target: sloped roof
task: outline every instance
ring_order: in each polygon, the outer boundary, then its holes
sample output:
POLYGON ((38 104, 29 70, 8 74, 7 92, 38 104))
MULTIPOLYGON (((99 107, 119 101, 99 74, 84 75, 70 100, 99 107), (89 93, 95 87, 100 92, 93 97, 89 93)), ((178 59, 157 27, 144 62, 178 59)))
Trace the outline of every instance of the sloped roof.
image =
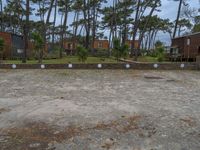
POLYGON ((197 33, 193 33, 181 36, 173 38, 174 39, 182 38, 191 36, 198 35, 199 34, 200 36, 200 32, 195 32, 197 33))

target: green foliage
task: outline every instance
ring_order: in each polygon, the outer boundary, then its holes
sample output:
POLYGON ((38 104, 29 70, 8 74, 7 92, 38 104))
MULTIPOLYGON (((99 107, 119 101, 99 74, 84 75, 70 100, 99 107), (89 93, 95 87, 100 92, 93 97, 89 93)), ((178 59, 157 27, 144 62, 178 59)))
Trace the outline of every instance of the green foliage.
POLYGON ((163 47, 163 43, 159 40, 155 42, 155 48, 163 47))
POLYGON ((42 54, 44 46, 44 41, 42 37, 39 33, 35 32, 33 33, 32 34, 32 38, 34 42, 34 49, 38 58, 39 63, 42 63, 42 54))
POLYGON ((4 41, 1 37, 0 39, 0 52, 3 52, 4 48, 4 41))
POLYGON ((117 60, 119 60, 121 58, 126 58, 128 56, 129 46, 126 44, 121 46, 120 44, 120 40, 118 39, 114 39, 113 46, 114 44, 113 53, 114 55, 117 60))
POLYGON ((32 34, 32 38, 34 42, 34 47, 36 51, 40 51, 43 47, 44 46, 44 42, 42 37, 39 33, 35 32, 33 33, 32 34))
POLYGON ((94 56, 97 57, 98 57, 103 61, 107 58, 109 57, 109 51, 106 49, 97 49, 94 56))
POLYGON ((58 59, 59 57, 60 51, 60 47, 59 46, 55 46, 54 49, 53 49, 49 52, 45 58, 46 59, 58 59))
POLYGON ((165 56, 164 52, 164 48, 162 47, 158 47, 157 46, 156 51, 157 60, 160 62, 164 61, 165 56))
POLYGON ((128 44, 126 44, 122 46, 121 49, 121 57, 123 58, 127 58, 129 50, 129 48, 128 44))
POLYGON ((193 33, 200 32, 200 24, 195 24, 192 30, 193 33))
POLYGON ((84 62, 87 60, 88 54, 88 50, 81 45, 78 45, 77 48, 77 55, 79 59, 79 61, 84 62))

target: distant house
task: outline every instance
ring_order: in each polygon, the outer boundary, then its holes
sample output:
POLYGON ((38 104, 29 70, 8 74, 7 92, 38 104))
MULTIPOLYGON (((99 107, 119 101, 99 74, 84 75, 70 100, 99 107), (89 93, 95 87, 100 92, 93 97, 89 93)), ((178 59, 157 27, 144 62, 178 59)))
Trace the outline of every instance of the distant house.
POLYGON ((139 41, 138 40, 132 41, 134 40, 126 40, 126 43, 129 47, 129 49, 132 49, 133 43, 135 47, 137 49, 139 49, 139 41))
POLYGON ((64 47, 65 51, 67 54, 68 55, 74 55, 76 52, 76 47, 78 46, 78 42, 75 40, 69 39, 65 39, 64 42, 64 47))
MULTIPOLYGON (((24 54, 24 40, 23 36, 11 33, 5 32, 0 32, 0 37, 4 40, 5 44, 4 51, 3 55, 4 59, 9 59, 22 58, 24 54)), ((34 57, 34 46, 33 42, 29 41, 27 53, 27 57, 29 58, 30 57, 34 57)), ((47 43, 45 49, 44 54, 48 53, 47 52, 47 48, 48 46, 47 43)))
POLYGON ((109 41, 107 40, 97 40, 97 38, 94 42, 94 49, 109 49, 109 41))
POLYGON ((198 55, 200 55, 200 32, 196 33, 179 37, 172 39, 172 47, 170 51, 170 56, 171 58, 186 59, 191 60, 195 60, 198 55))
MULTIPOLYGON (((76 53, 76 49, 79 44, 76 40, 69 39, 65 39, 64 42, 64 47, 65 51, 67 54, 68 55, 74 55, 76 53)), ((97 38, 94 42, 94 49, 109 49, 109 41, 107 40, 97 40, 97 38)))
POLYGON ((0 32, 0 36, 4 41, 5 45, 4 50, 3 57, 7 59, 22 57, 24 47, 24 43, 23 36, 18 35, 10 33, 4 32, 0 32))

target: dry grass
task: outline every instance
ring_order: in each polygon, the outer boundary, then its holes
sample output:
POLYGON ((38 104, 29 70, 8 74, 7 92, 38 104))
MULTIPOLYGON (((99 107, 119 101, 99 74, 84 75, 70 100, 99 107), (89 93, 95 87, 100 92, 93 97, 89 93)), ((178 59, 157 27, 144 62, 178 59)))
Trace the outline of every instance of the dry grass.
POLYGON ((113 129, 118 132, 121 133, 126 133, 130 131, 132 131, 136 129, 138 129, 138 122, 141 118, 141 116, 131 116, 133 117, 129 117, 122 120, 111 121, 110 123, 106 123, 102 122, 103 123, 99 123, 92 129, 98 130, 102 130, 113 129))
MULTIPOLYGON (((18 150, 25 149, 32 149, 31 146, 32 145, 36 144, 36 148, 39 149, 44 149, 49 147, 49 144, 58 143, 69 140, 77 136, 79 136, 83 135, 89 131, 94 130, 103 130, 101 131, 112 130, 118 132, 121 134, 125 134, 125 133, 133 131, 139 128, 138 125, 139 120, 140 122, 141 116, 133 116, 131 117, 126 117, 122 119, 112 121, 108 123, 99 123, 93 127, 85 128, 83 127, 69 126, 63 129, 60 129, 56 126, 51 126, 45 123, 39 123, 35 122, 33 123, 28 123, 21 127, 20 127, 5 129, 0 133, 2 133, 8 137, 7 142, 1 143, 0 144, 0 148, 3 150, 7 150, 7 149, 11 150, 13 149, 18 150)), ((106 149, 110 147, 112 145, 106 144, 104 145, 106 149)))
POLYGON ((0 114, 6 112, 11 111, 8 109, 4 108, 0 108, 0 114))
POLYGON ((180 121, 184 122, 186 124, 191 127, 195 126, 196 124, 195 120, 193 119, 195 118, 189 117, 184 117, 186 118, 181 118, 180 121))
MULTIPOLYGON (((29 123, 25 125, 26 126, 15 128, 7 129, 3 130, 3 133, 5 133, 10 137, 8 140, 7 144, 3 145, 4 149, 13 149, 13 144, 16 149, 29 149, 31 144, 36 143, 40 143, 40 145, 36 148, 47 148, 49 143, 53 143, 57 142, 60 143, 64 140, 70 139, 71 138, 75 136, 81 135, 82 131, 82 129, 78 127, 74 127, 70 126, 61 131, 59 131, 57 127, 49 126, 48 124, 44 123, 29 123)), ((1 148, 1 144, 0 146, 1 148)))

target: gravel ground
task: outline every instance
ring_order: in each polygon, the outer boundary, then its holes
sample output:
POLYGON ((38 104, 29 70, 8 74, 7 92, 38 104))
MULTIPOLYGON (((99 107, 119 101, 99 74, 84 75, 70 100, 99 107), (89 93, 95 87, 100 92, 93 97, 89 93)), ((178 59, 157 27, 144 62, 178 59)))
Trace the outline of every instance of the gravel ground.
POLYGON ((0 150, 44 150, 42 149, 57 150, 131 150, 200 150, 200 72, 194 71, 131 71, 109 70, 8 70, 0 70, 0 150))

